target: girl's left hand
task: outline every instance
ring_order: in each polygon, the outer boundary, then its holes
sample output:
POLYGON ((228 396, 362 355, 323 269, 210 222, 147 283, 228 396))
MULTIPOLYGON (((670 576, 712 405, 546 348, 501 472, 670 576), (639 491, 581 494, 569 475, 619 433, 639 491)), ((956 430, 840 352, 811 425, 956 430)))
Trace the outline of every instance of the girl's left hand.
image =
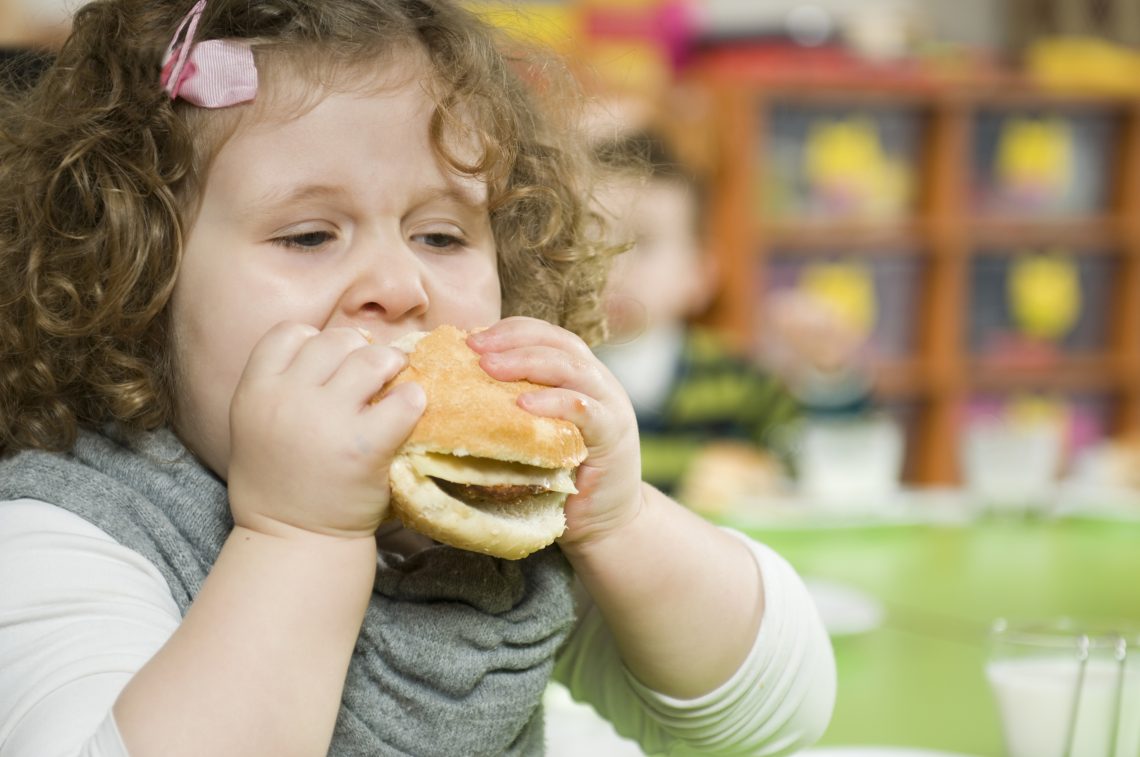
POLYGON ((480 365, 492 377, 506 381, 525 379, 551 388, 520 395, 519 406, 537 415, 561 418, 573 423, 581 430, 589 455, 576 474, 578 494, 569 496, 565 508, 568 528, 560 540, 561 544, 584 544, 618 530, 637 515, 642 503, 641 470, 638 432, 633 408, 622 386, 579 337, 568 331, 538 319, 513 316, 469 337, 468 345, 481 356, 480 365))

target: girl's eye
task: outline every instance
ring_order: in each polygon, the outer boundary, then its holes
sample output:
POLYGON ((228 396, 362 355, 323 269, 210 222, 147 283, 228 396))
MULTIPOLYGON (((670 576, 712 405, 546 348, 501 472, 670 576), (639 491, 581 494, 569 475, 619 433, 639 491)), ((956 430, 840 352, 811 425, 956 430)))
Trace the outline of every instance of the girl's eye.
POLYGON ((412 237, 415 240, 435 249, 444 250, 458 249, 466 246, 466 240, 453 234, 438 232, 428 233, 418 234, 412 237))
POLYGON ((311 231, 287 235, 271 240, 276 244, 288 248, 303 250, 314 250, 333 240, 334 236, 331 232, 323 231, 311 231))

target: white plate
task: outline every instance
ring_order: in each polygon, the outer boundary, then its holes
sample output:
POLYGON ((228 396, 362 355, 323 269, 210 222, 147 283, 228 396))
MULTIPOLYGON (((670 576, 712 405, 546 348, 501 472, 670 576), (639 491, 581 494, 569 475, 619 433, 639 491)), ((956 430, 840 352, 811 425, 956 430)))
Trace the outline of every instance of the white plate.
POLYGON ((906 747, 878 746, 852 746, 850 747, 825 747, 807 750, 799 753, 802 757, 973 757, 965 754, 906 747))
POLYGON ((825 626, 831 636, 845 636, 863 633, 873 630, 881 625, 884 614, 884 607, 877 599, 861 590, 843 583, 817 578, 805 578, 805 584, 816 605, 825 626))

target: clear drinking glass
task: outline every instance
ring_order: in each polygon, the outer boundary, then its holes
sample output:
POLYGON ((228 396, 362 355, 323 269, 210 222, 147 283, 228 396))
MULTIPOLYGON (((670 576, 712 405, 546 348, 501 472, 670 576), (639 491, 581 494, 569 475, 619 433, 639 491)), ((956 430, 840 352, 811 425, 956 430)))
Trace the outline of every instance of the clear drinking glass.
POLYGON ((1016 624, 1000 619, 993 627, 985 672, 999 709, 1008 756, 1017 757, 1133 757, 1140 752, 1140 630, 1134 626, 1116 629, 1103 626, 1091 627, 1068 620, 1031 624, 1016 624))

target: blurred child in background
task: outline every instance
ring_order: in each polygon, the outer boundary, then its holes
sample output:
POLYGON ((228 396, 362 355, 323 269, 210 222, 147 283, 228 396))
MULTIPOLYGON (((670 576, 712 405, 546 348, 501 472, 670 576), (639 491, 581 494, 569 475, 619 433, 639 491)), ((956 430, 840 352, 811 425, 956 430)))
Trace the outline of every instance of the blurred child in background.
POLYGON ((606 299, 612 338, 597 353, 623 385, 633 401, 641 434, 643 478, 699 510, 716 509, 742 494, 761 494, 775 490, 787 473, 790 434, 795 423, 806 410, 848 411, 858 409, 868 396, 864 371, 856 369, 861 342, 826 305, 796 292, 774 296, 766 313, 761 360, 732 347, 719 335, 694 323, 714 299, 720 277, 737 273, 719 270, 703 243, 704 200, 700 181, 673 156, 663 137, 648 130, 619 134, 598 143, 597 152, 604 163, 624 171, 597 195, 600 209, 630 247, 617 261, 606 299))

